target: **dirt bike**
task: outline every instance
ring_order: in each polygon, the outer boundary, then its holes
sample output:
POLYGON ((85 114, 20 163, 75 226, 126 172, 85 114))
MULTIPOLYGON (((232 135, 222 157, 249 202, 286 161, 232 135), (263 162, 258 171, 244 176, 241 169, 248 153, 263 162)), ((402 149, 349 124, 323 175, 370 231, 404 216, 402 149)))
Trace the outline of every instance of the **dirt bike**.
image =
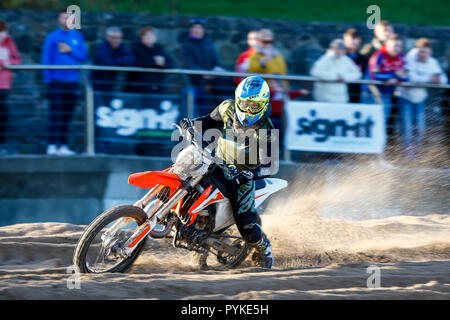
MULTIPOLYGON (((133 205, 123 205, 115 207, 99 215, 86 229, 78 242, 73 259, 74 265, 83 273, 97 273, 122 272, 132 265, 142 251, 149 236, 155 239, 172 238, 172 245, 176 248, 183 248, 194 252, 197 257, 197 262, 202 269, 218 269, 222 270, 237 267, 246 259, 252 249, 240 235, 235 225, 230 202, 219 189, 211 178, 210 172, 218 165, 223 171, 229 168, 213 160, 212 153, 204 142, 198 143, 194 136, 198 132, 193 128, 184 130, 177 126, 180 133, 189 142, 189 146, 181 151, 172 166, 162 171, 150 171, 131 174, 128 180, 129 184, 150 190, 133 205)), ((255 207, 257 208, 272 194, 288 186, 286 180, 264 177, 255 181, 255 207)))

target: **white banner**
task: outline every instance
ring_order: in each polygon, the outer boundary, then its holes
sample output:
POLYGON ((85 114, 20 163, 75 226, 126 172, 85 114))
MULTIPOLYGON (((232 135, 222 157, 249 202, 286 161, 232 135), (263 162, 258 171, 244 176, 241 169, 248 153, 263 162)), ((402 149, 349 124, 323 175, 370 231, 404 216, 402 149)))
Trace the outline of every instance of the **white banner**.
POLYGON ((339 103, 331 103, 307 101, 290 101, 285 104, 284 110, 286 118, 285 143, 286 147, 290 150, 312 151, 336 153, 363 153, 378 154, 383 152, 386 140, 384 111, 382 106, 373 104, 339 103))

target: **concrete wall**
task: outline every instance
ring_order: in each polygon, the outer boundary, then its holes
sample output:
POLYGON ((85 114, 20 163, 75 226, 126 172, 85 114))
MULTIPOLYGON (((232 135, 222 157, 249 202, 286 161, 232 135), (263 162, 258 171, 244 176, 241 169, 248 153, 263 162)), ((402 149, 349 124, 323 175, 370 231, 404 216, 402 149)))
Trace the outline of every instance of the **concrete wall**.
MULTIPOLYGON (((133 204, 146 191, 127 184, 128 175, 134 172, 165 169, 171 164, 169 158, 145 157, 112 157, 108 156, 59 158, 35 156, 22 156, 19 157, 0 158, 0 225, 30 222, 53 221, 87 224, 104 210, 119 204, 133 204)), ((284 204, 288 201, 292 201, 295 210, 311 210, 311 214, 319 214, 324 217, 337 217, 347 219, 364 219, 406 214, 411 215, 421 215, 433 213, 447 214, 450 203, 448 196, 450 189, 450 172, 444 170, 404 169, 385 169, 377 167, 332 167, 283 163, 277 176, 288 180, 290 184, 289 189, 281 192, 273 198, 284 204)))

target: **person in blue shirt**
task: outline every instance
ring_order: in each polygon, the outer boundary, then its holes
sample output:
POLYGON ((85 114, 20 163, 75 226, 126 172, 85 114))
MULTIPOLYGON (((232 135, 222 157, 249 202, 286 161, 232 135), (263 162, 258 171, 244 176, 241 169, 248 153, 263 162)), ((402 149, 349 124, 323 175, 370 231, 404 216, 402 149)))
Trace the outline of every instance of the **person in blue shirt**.
MULTIPOLYGON (((120 28, 112 26, 106 29, 105 38, 96 48, 96 55, 94 61, 94 65, 109 66, 132 66, 136 60, 133 54, 122 41, 123 35, 120 28)), ((91 78, 94 90, 106 92, 111 92, 115 90, 115 86, 119 72, 113 71, 100 71, 96 70, 91 73, 91 78)))
MULTIPOLYGON (((73 155, 74 151, 70 150, 67 145, 69 124, 78 99, 78 94, 80 78, 80 72, 77 70, 43 70, 44 81, 47 85, 47 94, 50 104, 50 114, 49 139, 47 149, 47 154, 52 155, 73 155)), ((58 17, 59 28, 46 36, 43 49, 41 63, 45 65, 77 65, 88 60, 88 50, 83 36, 79 31, 69 29, 67 21, 71 16, 65 11, 61 11, 58 17)))

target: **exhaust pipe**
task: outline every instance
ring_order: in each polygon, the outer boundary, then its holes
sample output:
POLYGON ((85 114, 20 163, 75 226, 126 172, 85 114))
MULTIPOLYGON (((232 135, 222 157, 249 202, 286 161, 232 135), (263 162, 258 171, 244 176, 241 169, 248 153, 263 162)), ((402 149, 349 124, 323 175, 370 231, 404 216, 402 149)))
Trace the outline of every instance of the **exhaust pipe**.
POLYGON ((175 220, 171 220, 166 226, 164 230, 160 231, 155 230, 151 230, 150 233, 149 233, 152 238, 163 238, 167 236, 170 232, 174 223, 177 221, 175 220))

